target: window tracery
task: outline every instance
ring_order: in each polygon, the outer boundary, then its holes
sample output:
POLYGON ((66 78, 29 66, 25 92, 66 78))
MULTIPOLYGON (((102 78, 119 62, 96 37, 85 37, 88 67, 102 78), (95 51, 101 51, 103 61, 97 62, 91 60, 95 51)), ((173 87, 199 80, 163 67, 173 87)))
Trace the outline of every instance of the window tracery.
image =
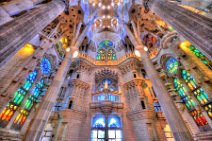
MULTIPOLYGON (((197 90, 201 91, 195 79, 185 70, 178 71, 179 67, 179 62, 173 57, 169 57, 166 61, 164 66, 166 70, 168 75, 174 76, 173 81, 173 85, 175 89, 179 95, 182 101, 182 103, 184 103, 188 110, 188 111, 198 126, 204 126, 208 124, 207 120, 205 118, 202 114, 201 111, 198 110, 197 105, 195 102, 195 101, 189 93, 190 93, 190 91, 195 95, 194 93, 197 90), (176 75, 180 72, 181 76, 181 77, 179 77, 180 75, 176 75), (186 84, 190 90, 187 89, 186 84), (182 83, 185 82, 185 85, 182 83), (181 79, 181 78, 182 77, 182 78, 182 82, 181 79)), ((194 96, 198 99, 199 97, 199 99, 203 97, 201 96, 194 96)), ((206 99, 202 99, 197 101, 201 102, 200 103, 206 99)))
POLYGON ((105 140, 106 138, 110 140, 114 140, 121 141, 122 139, 122 126, 120 117, 115 114, 112 114, 108 116, 105 116, 101 114, 97 114, 93 119, 92 126, 91 125, 92 130, 91 135, 91 139, 92 141, 101 140, 105 140))

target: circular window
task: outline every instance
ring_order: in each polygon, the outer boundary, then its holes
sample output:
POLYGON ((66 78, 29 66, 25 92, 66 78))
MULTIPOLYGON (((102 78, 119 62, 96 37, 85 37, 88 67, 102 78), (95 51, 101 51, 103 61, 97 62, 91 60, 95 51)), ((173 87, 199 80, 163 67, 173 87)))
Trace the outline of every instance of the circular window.
POLYGON ((52 68, 50 60, 45 57, 43 57, 40 63, 40 68, 43 74, 48 75, 51 71, 52 68))
POLYGON ((174 75, 177 74, 179 65, 178 61, 173 57, 170 57, 166 62, 165 66, 166 70, 170 75, 174 75))

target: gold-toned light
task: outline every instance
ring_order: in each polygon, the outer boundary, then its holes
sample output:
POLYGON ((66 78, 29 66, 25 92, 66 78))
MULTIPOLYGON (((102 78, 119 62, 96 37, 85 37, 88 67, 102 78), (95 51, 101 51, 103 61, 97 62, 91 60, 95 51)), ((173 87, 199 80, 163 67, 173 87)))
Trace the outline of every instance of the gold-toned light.
POLYGON ((35 50, 34 49, 32 45, 28 43, 24 45, 24 46, 15 54, 19 56, 19 55, 23 57, 27 57, 33 54, 35 50))

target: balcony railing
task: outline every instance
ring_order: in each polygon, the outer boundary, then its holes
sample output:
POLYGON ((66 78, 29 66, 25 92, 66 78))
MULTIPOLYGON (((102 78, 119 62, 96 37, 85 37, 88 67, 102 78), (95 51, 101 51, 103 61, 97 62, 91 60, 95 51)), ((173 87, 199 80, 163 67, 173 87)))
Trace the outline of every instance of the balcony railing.
POLYGON ((130 53, 126 55, 123 56, 117 60, 108 60, 100 61, 93 58, 86 54, 82 53, 81 52, 78 56, 78 58, 81 58, 85 59, 90 62, 94 64, 95 65, 99 66, 112 65, 118 65, 122 63, 124 61, 129 58, 135 58, 139 60, 141 59, 134 54, 135 53, 130 53))

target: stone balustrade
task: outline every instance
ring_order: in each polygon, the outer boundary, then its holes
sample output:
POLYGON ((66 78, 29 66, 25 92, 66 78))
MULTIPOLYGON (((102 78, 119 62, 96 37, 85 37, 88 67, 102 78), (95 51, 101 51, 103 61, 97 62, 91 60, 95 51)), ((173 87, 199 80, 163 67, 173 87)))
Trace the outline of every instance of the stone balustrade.
POLYGON ((123 56, 117 60, 115 60, 101 61, 95 60, 95 59, 91 57, 86 54, 82 54, 82 53, 78 55, 78 59, 79 58, 85 59, 93 64, 93 65, 98 66, 104 66, 113 65, 115 66, 120 64, 129 58, 135 58, 139 60, 141 59, 134 54, 135 53, 130 53, 124 56, 123 56))

